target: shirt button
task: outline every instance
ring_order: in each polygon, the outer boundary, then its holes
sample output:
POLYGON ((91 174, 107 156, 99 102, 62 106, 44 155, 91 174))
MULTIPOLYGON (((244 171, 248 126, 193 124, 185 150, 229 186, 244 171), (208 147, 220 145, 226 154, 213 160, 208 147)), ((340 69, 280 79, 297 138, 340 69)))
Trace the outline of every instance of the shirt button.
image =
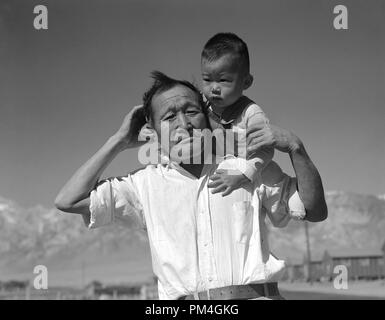
POLYGON ((212 279, 214 278, 210 277, 208 279, 210 282, 214 280, 212 279))

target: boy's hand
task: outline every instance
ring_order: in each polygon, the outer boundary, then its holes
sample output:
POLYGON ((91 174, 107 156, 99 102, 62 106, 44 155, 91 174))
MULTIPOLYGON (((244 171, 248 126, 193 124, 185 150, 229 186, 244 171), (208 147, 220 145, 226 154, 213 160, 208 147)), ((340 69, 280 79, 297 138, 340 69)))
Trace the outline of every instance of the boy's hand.
POLYGON ((142 105, 138 105, 133 108, 125 117, 121 126, 114 136, 118 137, 122 142, 122 149, 137 147, 147 142, 145 141, 139 141, 138 136, 141 129, 146 122, 144 114, 144 110, 142 105))
POLYGON ((221 192, 223 197, 229 195, 235 190, 239 188, 246 183, 251 182, 248 178, 238 170, 224 170, 218 169, 215 174, 210 177, 211 182, 209 182, 208 187, 210 188, 214 188, 212 191, 213 194, 221 192))

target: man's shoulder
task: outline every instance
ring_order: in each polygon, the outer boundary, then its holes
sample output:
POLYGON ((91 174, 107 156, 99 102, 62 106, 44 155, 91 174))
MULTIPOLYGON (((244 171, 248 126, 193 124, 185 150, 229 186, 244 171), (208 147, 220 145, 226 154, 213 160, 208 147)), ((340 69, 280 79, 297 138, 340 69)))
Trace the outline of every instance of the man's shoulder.
POLYGON ((138 178, 153 174, 159 173, 163 166, 162 164, 149 164, 143 167, 142 167, 130 172, 128 175, 129 176, 133 177, 138 178))
POLYGON ((112 181, 114 180, 120 182, 124 182, 125 180, 134 178, 134 179, 143 177, 154 172, 158 170, 158 165, 147 165, 147 166, 139 168, 129 172, 125 175, 117 176, 112 176, 107 178, 102 181, 99 182, 99 184, 106 180, 112 181))

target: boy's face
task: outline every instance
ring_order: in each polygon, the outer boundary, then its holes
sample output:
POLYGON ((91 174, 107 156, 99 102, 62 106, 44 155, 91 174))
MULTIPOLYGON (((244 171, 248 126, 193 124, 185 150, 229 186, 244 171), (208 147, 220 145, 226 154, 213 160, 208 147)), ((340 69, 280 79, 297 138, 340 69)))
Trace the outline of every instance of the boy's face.
POLYGON ((215 61, 208 61, 203 58, 201 64, 203 84, 203 92, 205 96, 214 107, 219 108, 224 108, 234 103, 242 96, 243 90, 247 89, 251 84, 252 78, 248 72, 245 69, 241 62, 237 61, 237 56, 230 54, 226 54, 215 61))

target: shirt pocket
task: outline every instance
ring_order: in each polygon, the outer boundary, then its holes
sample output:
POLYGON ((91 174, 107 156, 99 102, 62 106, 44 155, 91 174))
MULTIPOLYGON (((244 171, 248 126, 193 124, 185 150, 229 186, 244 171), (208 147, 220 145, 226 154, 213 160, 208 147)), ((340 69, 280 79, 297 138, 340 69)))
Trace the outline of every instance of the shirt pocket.
POLYGON ((232 227, 233 237, 236 242, 243 243, 245 244, 250 242, 250 240, 252 233, 253 217, 253 213, 251 201, 239 201, 232 204, 232 227))

